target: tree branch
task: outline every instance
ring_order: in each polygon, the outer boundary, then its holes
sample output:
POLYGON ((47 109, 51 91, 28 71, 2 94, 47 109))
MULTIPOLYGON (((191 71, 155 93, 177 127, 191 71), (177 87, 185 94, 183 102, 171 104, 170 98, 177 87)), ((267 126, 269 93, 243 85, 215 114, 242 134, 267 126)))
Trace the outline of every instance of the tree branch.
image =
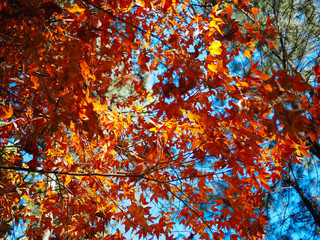
POLYGON ((122 173, 95 173, 97 172, 85 173, 68 172, 62 171, 49 171, 42 169, 37 169, 21 167, 7 166, 0 166, 0 169, 4 169, 11 170, 37 173, 44 174, 48 174, 50 173, 60 175, 80 176, 94 176, 113 177, 120 177, 125 178, 127 177, 142 178, 145 174, 122 173))
POLYGON ((312 202, 308 199, 302 190, 299 186, 297 182, 293 181, 289 178, 285 178, 284 180, 283 178, 283 182, 288 184, 294 188, 299 195, 305 205, 311 214, 316 224, 320 227, 320 216, 316 208, 312 202))

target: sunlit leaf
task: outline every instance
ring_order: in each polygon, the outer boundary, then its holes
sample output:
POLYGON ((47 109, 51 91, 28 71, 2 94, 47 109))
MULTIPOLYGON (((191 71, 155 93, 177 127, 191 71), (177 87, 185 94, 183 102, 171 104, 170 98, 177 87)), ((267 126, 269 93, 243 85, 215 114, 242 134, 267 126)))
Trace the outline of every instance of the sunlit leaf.
POLYGON ((221 46, 222 46, 221 42, 217 41, 213 41, 215 42, 212 42, 209 48, 210 52, 210 53, 212 56, 216 55, 220 55, 222 52, 221 46))

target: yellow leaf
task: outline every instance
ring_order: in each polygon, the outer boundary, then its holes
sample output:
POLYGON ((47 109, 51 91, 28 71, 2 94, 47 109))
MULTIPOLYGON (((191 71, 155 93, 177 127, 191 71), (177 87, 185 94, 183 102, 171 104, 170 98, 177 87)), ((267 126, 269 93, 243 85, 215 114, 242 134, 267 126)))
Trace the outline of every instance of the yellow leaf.
POLYGON ((69 175, 66 175, 64 184, 65 186, 69 184, 72 179, 73 178, 69 175))
POLYGON ((145 7, 145 1, 141 0, 136 0, 137 5, 139 6, 139 5, 143 7, 145 7))
POLYGON ((221 42, 217 41, 213 41, 215 42, 212 42, 211 46, 209 47, 210 53, 212 56, 216 55, 220 55, 222 53, 222 49, 220 47, 222 46, 221 42))
MULTIPOLYGON (((220 22, 222 21, 220 21, 214 20, 217 19, 216 17, 215 19, 211 20, 209 26, 210 28, 214 28, 221 34, 223 34, 219 27, 217 23, 220 22)), ((220 20, 219 18, 218 20, 220 20)))
POLYGON ((168 139, 168 136, 166 132, 164 132, 163 135, 164 140, 164 144, 166 144, 168 139))
POLYGON ((244 57, 248 57, 246 58, 251 59, 251 54, 249 49, 246 49, 244 52, 244 57))
POLYGON ((70 130, 75 130, 75 123, 72 121, 70 121, 70 130))
POLYGON ((44 212, 45 210, 44 206, 46 206, 42 203, 40 206, 40 212, 44 212))
POLYGON ((118 131, 114 130, 113 131, 113 132, 116 138, 118 138, 118 131))
POLYGON ((246 88, 250 86, 249 85, 247 82, 240 82, 236 84, 246 88))
POLYGON ((181 110, 182 114, 186 114, 186 110, 181 108, 180 107, 180 112, 181 110))
POLYGON ((31 200, 31 199, 28 195, 24 194, 22 197, 27 201, 31 200))
POLYGON ((218 65, 213 63, 212 63, 208 65, 208 69, 213 72, 216 73, 218 69, 218 65))
POLYGON ((150 103, 153 98, 151 94, 152 93, 148 93, 147 98, 150 103))
POLYGON ((74 4, 73 8, 65 8, 71 13, 81 13, 85 11, 87 9, 79 7, 79 5, 78 4, 74 4))
POLYGON ((199 121, 201 117, 199 114, 194 114, 189 112, 187 115, 188 118, 193 122, 199 121))
POLYGON ((144 107, 143 104, 142 106, 134 107, 134 111, 139 112, 141 112, 144 107))
MULTIPOLYGON (((212 12, 217 12, 217 11, 219 7, 219 3, 217 4, 213 7, 212 12)), ((211 14, 211 16, 212 16, 212 15, 211 14)))
POLYGON ((68 156, 64 158, 65 162, 66 162, 70 165, 74 164, 73 157, 72 156, 68 156))
POLYGON ((157 133, 156 132, 159 130, 155 127, 152 127, 154 128, 150 128, 149 131, 157 133))
POLYGON ((74 176, 81 181, 83 181, 81 180, 85 177, 83 176, 74 176))

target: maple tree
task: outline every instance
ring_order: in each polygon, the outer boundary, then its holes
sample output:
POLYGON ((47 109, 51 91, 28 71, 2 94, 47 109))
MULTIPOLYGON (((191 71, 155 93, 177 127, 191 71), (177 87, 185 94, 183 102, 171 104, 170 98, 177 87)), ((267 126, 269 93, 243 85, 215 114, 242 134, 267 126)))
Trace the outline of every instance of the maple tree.
MULTIPOLYGON (((319 114, 316 103, 320 98, 318 87, 313 87, 315 94, 310 98, 302 94, 312 87, 298 75, 290 76, 286 70, 274 71, 268 75, 258 68, 258 62, 251 62, 251 73, 245 76, 233 74, 228 65, 237 57, 251 58, 254 54, 256 42, 264 42, 270 48, 276 48, 274 41, 277 35, 268 18, 265 25, 255 21, 240 25, 233 17, 233 9, 240 9, 255 19, 259 11, 246 0, 217 1, 209 14, 196 11, 191 1, 150 0, 124 1, 78 0, 71 1, 17 0, 0 2, 1 125, 0 237, 10 234, 17 224, 25 223, 25 236, 31 239, 40 239, 49 231, 52 238, 125 239, 125 233, 132 232, 139 237, 157 237, 176 238, 174 227, 176 223, 182 224, 188 232, 185 237, 191 239, 196 235, 201 239, 223 239, 225 231, 232 229, 234 238, 263 239, 267 218, 262 210, 266 190, 270 190, 269 184, 285 174, 286 162, 292 161, 299 165, 302 156, 309 156, 304 132, 314 142, 318 137, 319 114), (139 71, 156 75, 157 79, 150 91, 134 72, 134 65, 139 65, 139 71), (122 89, 129 85, 133 88, 125 98, 118 99, 111 89, 122 89), (208 195, 219 190, 219 195, 206 210, 200 206, 207 203, 208 195), (122 226, 115 231, 106 231, 115 222, 122 226), (277 142, 271 150, 268 145, 269 140, 277 142), (217 190, 216 182, 223 182, 223 188, 217 190), (139 54, 136 63, 134 55, 139 54), (236 42, 236 47, 229 47, 236 42)), ((318 79, 320 74, 319 65, 315 65, 314 71, 318 79)))

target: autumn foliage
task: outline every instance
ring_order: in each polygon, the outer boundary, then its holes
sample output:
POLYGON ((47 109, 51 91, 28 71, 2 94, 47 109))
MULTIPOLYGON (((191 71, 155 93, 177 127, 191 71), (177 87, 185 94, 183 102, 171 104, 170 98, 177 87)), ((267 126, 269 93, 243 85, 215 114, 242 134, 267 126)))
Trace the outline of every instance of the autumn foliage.
MULTIPOLYGON (((253 59, 257 42, 264 43, 271 48, 277 47, 273 42, 277 36, 270 19, 264 24, 254 20, 259 11, 248 0, 218 1, 209 15, 201 14, 192 1, 146 0, 105 1, 101 0, 17 0, 0 2, 0 136, 0 236, 10 235, 17 225, 22 225, 28 239, 41 239, 47 231, 56 239, 123 239, 131 233, 140 238, 164 237, 168 239, 178 237, 175 226, 178 222, 185 227, 181 230, 186 238, 196 236, 200 239, 224 239, 224 233, 231 230, 231 238, 262 239, 267 219, 262 208, 265 192, 270 190, 269 183, 283 175, 288 161, 299 164, 304 156, 309 156, 306 137, 314 141, 318 138, 320 92, 317 84, 312 86, 297 76, 291 77, 286 70, 275 72, 271 77, 259 70, 259 62, 252 61, 250 74, 246 76, 235 75, 229 67, 235 57, 253 59), (252 21, 241 26, 232 15, 236 7, 251 17, 252 21), (121 89, 128 85, 133 88, 128 97, 120 99, 109 89, 121 89), (150 90, 141 74, 149 73, 154 81, 150 90)), ((313 69, 320 78, 319 64, 313 69)))

